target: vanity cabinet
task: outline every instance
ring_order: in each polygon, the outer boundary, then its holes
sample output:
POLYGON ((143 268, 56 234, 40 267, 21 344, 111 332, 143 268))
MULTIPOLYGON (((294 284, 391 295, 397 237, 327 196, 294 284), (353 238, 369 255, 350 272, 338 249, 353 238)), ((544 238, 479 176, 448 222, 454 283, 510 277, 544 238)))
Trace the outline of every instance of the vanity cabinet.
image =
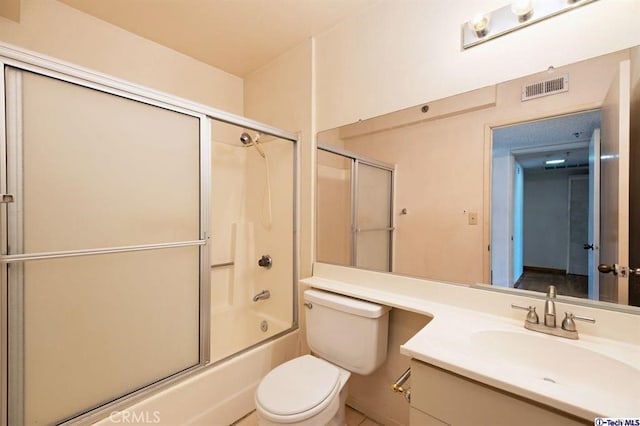
POLYGON ((411 359, 411 394, 410 425, 415 426, 433 426, 451 425, 455 426, 474 425, 494 425, 499 426, 516 425, 552 425, 556 426, 593 424, 593 422, 581 419, 540 404, 472 380, 417 360, 411 359))

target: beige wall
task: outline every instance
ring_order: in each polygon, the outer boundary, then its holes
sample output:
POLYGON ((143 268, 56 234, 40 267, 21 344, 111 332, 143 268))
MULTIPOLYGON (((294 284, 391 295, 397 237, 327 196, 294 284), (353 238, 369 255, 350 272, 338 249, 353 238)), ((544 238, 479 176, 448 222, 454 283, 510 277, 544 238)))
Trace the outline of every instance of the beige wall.
POLYGON ((0 16, 14 21, 19 22, 20 18, 20 0, 5 0, 0 3, 0 16))
MULTIPOLYGON (((351 232, 351 171, 349 165, 338 167, 326 164, 321 164, 320 159, 317 168, 317 198, 316 253, 318 261, 343 265, 350 265, 351 232)), ((324 156, 319 152, 319 158, 324 156)))
POLYGON ((24 48, 148 87, 238 114, 243 113, 243 81, 239 78, 133 34, 53 0, 21 0, 22 5, 20 23, 0 17, 0 41, 24 48))
MULTIPOLYGON (((410 358, 400 354, 399 347, 412 337, 428 323, 431 318, 415 313, 394 308, 390 313, 387 358, 386 362, 378 369, 368 376, 352 374, 349 384, 349 391, 348 404, 384 425, 409 425, 409 404, 401 393, 394 393, 391 388, 394 382, 409 366, 410 358)), ((411 387, 411 380, 404 385, 405 389, 411 387)))
MULTIPOLYGON (((548 78, 549 74, 545 72, 497 85, 496 106, 382 132, 344 139, 345 149, 397 165, 396 200, 396 251, 395 272, 445 281, 472 283, 483 281, 483 256, 486 249, 483 237, 484 210, 485 180, 485 127, 529 120, 539 117, 596 107, 601 103, 620 60, 628 58, 628 50, 557 69, 553 75, 570 74, 570 92, 520 103, 521 85, 548 78), (468 212, 478 212, 478 225, 468 225, 468 212), (398 215, 402 208, 408 208, 409 215, 398 215)), ((431 103, 437 110, 438 101, 431 103)))
POLYGON ((640 33, 637 29, 637 19, 640 14, 640 2, 632 0, 598 1, 464 51, 460 47, 460 26, 479 11, 490 11, 509 3, 502 0, 446 1, 407 1, 383 0, 380 4, 339 24, 317 37, 317 117, 319 130, 326 129, 462 92, 547 69, 550 65, 559 66, 640 44, 640 33))

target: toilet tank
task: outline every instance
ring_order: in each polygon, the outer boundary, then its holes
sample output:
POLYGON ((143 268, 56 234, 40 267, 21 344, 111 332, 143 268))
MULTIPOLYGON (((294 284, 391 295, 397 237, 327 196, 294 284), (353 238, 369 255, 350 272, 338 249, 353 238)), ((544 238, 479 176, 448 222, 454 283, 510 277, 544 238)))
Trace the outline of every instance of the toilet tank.
POLYGON ((386 360, 389 311, 388 307, 369 302, 315 289, 311 289, 304 292, 307 340, 312 351, 320 357, 349 371, 359 374, 366 375, 371 373, 375 370, 386 360))

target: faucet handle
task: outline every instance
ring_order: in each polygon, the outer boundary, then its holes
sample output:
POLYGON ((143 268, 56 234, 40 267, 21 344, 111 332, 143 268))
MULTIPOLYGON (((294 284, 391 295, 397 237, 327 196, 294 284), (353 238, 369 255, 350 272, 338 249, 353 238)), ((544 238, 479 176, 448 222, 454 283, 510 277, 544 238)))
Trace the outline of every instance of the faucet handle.
POLYGON ((574 319, 577 320, 594 323, 597 321, 593 318, 580 316, 577 316, 570 312, 565 312, 565 317, 562 322, 562 329, 568 331, 577 331, 574 319))
POLYGON ((536 310, 535 306, 531 306, 525 307, 514 304, 511 304, 511 307, 515 309, 525 310, 528 311, 526 318, 526 322, 534 324, 538 324, 539 323, 539 319, 536 310))
POLYGON ((554 299, 556 298, 557 294, 557 290, 555 285, 550 285, 548 288, 547 294, 547 298, 554 299))

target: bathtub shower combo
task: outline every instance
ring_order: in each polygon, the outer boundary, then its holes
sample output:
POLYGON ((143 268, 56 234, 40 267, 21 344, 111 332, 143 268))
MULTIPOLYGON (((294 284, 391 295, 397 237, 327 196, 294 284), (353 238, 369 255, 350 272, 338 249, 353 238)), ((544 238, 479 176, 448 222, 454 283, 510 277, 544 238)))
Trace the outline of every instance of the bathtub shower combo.
POLYGON ((293 168, 294 152, 290 141, 246 130, 237 126, 221 122, 213 122, 212 153, 212 234, 218 243, 211 246, 211 359, 217 361, 290 328, 294 314, 291 284, 293 280, 293 237, 291 233, 294 216, 293 194, 294 190, 293 168), (224 203, 216 209, 215 202, 224 203))
POLYGON ((0 45, 1 85, 3 92, 0 150, 0 224, 1 308, 2 406, 1 418, 12 425, 90 423, 179 380, 198 374, 215 364, 297 327, 294 278, 296 274, 296 135, 260 123, 11 48, 0 45))

